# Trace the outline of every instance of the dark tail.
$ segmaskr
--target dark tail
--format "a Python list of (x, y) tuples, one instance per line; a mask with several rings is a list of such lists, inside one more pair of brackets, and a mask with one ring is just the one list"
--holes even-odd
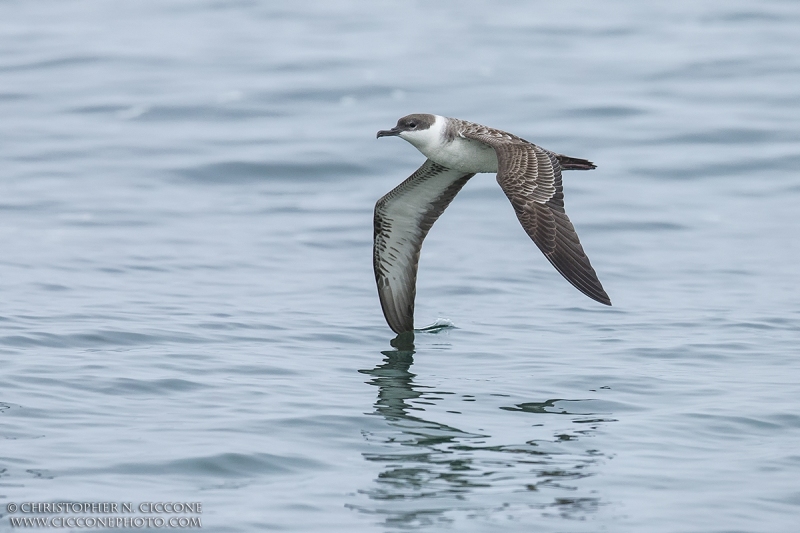
[(583, 159), (575, 158), (559, 154), (555, 154), (563, 170), (588, 170), (595, 169), (596, 165), (590, 161)]

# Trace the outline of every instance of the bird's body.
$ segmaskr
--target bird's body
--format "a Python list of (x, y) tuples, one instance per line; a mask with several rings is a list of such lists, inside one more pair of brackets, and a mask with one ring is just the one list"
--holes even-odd
[(470, 173), (487, 173), (498, 172), (498, 162), (495, 150), (490, 146), (484, 143), (458, 135), (456, 128), (461, 121), (436, 116), (430, 128), (410, 134), (406, 132), (399, 135), (417, 148), (422, 154), (435, 163), (454, 170)]
[(424, 164), (406, 180), (378, 201), (375, 208), (374, 230), (374, 268), (383, 312), (391, 328), (397, 333), (412, 331), (417, 267), (422, 243), (430, 228), (467, 181), (477, 173), (497, 173), (497, 180), (511, 202), (522, 226), (552, 264), (566, 279), (587, 296), (607, 305), (611, 304), (584, 252), (573, 227), (564, 211), (561, 169), (591, 169), (596, 167), (589, 161), (553, 153), (509, 133), (462, 120), (424, 114), (414, 114), (401, 118), (394, 129), (378, 131), (378, 136), (399, 136), (413, 145), (428, 158)]

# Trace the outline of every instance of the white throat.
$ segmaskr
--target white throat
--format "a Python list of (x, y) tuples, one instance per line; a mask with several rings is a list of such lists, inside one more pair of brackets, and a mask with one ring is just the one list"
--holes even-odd
[(445, 134), (447, 123), (446, 117), (435, 115), (435, 122), (427, 129), (418, 131), (404, 131), (399, 134), (400, 137), (413, 145), (425, 155), (429, 157), (429, 152), (435, 151), (441, 148), (446, 143)]

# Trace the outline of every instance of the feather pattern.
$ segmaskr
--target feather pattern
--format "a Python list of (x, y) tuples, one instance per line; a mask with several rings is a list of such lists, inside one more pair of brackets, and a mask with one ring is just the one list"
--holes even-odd
[(398, 334), (413, 330), (414, 303), (418, 265), (422, 243), (431, 227), (474, 173), (466, 173), (450, 169), (427, 159), (424, 164), (407, 179), (377, 202), (374, 213), (374, 238), (373, 263), (380, 301), (384, 315), (391, 329)]
[(559, 273), (581, 292), (600, 303), (611, 305), (610, 299), (604, 290), (582, 247), (573, 225), (565, 212), (561, 169), (591, 169), (596, 167), (589, 161), (553, 153), (514, 135), (487, 127), (455, 119), (450, 119), (459, 137), (482, 142), (494, 148), (498, 162), (497, 181), (510, 201), (523, 228)]

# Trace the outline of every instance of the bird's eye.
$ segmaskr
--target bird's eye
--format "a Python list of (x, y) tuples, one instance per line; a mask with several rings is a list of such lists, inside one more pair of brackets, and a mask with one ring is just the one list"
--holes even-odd
[(416, 128), (416, 123), (412, 122), (408, 124), (409, 128)]

